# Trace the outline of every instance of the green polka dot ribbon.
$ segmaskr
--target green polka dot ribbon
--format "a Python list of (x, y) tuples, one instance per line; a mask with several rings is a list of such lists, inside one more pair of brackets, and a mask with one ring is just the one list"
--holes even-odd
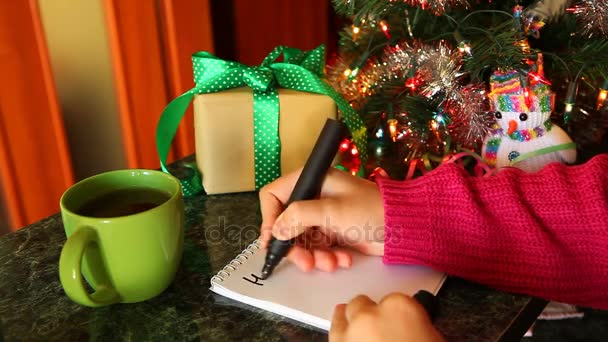
[[(168, 172), (166, 163), (171, 143), (186, 110), (195, 95), (218, 92), (233, 88), (247, 86), (253, 89), (255, 187), (259, 189), (280, 176), (280, 158), (281, 146), (279, 136), (279, 101), (277, 87), (326, 95), (333, 99), (340, 111), (358, 149), (363, 169), (367, 156), (365, 125), (355, 110), (324, 80), (325, 49), (322, 45), (307, 52), (284, 46), (278, 46), (267, 56), (259, 66), (247, 66), (236, 62), (223, 60), (207, 52), (198, 52), (192, 55), (195, 87), (173, 100), (164, 110), (157, 125), (156, 142), (162, 170)], [(193, 195), (203, 190), (200, 176), (195, 169), (195, 174), (181, 180), (185, 196)], [(283, 62), (277, 62), (282, 53)]]

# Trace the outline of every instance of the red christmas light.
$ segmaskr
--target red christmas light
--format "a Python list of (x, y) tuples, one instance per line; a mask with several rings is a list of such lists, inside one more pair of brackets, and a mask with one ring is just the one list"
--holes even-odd
[(379, 24), (381, 29), (384, 33), (387, 38), (390, 39), (390, 35), (388, 26), (385, 21), (381, 20)]
[(408, 79), (407, 78), (405, 85), (405, 87), (409, 88), (413, 94), (415, 92), (417, 88), (420, 83), (418, 79), (416, 77), (412, 77)]
[(538, 74), (533, 72), (528, 72), (528, 76), (534, 80), (534, 81), (538, 82), (551, 86), (551, 82)]
[(526, 105), (529, 109), (532, 105), (532, 99), (530, 95), (530, 92), (529, 87), (524, 87), (523, 89), (524, 93), (524, 97)]
[(345, 139), (340, 145), (340, 151), (343, 152), (344, 152), (349, 149), (350, 145), (350, 141), (347, 139)]

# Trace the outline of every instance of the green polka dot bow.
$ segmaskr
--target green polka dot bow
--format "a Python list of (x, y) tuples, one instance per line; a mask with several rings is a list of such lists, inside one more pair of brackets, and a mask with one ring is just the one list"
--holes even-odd
[[(257, 190), (280, 176), (280, 156), (281, 146), (279, 138), (279, 101), (277, 87), (326, 95), (333, 99), (339, 109), (359, 151), (363, 166), (367, 156), (365, 126), (357, 113), (331, 86), (322, 79), (325, 60), (325, 49), (323, 45), (307, 52), (284, 46), (278, 46), (267, 56), (259, 66), (247, 66), (236, 62), (223, 60), (207, 52), (198, 52), (192, 55), (195, 87), (175, 99), (164, 109), (157, 126), (156, 142), (162, 170), (167, 172), (166, 163), (171, 143), (184, 114), (194, 95), (212, 93), (238, 87), (247, 86), (253, 89), (255, 184)], [(182, 180), (183, 191), (186, 196), (193, 195), (203, 190), (200, 176), (193, 166), (193, 174)], [(276, 61), (283, 54), (283, 62)]]

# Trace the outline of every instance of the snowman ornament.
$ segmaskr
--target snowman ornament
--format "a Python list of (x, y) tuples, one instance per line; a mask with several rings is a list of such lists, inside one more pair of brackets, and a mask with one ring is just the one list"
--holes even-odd
[(499, 169), (504, 167), (513, 166), (528, 172), (537, 172), (549, 163), (556, 162), (571, 164), (576, 161), (576, 147), (566, 132), (550, 121), (550, 116), (554, 106), (555, 95), (550, 89), (548, 85), (538, 81), (542, 75), (525, 83), (522, 87), (522, 78), (517, 70), (505, 72), (495, 72), (490, 79), (491, 91), (489, 97), (496, 124), (484, 140), (482, 150), (482, 156), (486, 163)]

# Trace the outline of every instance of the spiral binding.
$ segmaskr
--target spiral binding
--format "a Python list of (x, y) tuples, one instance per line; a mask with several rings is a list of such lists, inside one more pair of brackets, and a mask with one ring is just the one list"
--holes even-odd
[(257, 239), (250, 244), (239, 254), (233, 259), (221, 270), (217, 274), (211, 278), (211, 282), (224, 282), (225, 278), (229, 277), (231, 273), (237, 270), (237, 267), (243, 265), (245, 261), (249, 259), (253, 255), (255, 251), (260, 249), (261, 240)]

